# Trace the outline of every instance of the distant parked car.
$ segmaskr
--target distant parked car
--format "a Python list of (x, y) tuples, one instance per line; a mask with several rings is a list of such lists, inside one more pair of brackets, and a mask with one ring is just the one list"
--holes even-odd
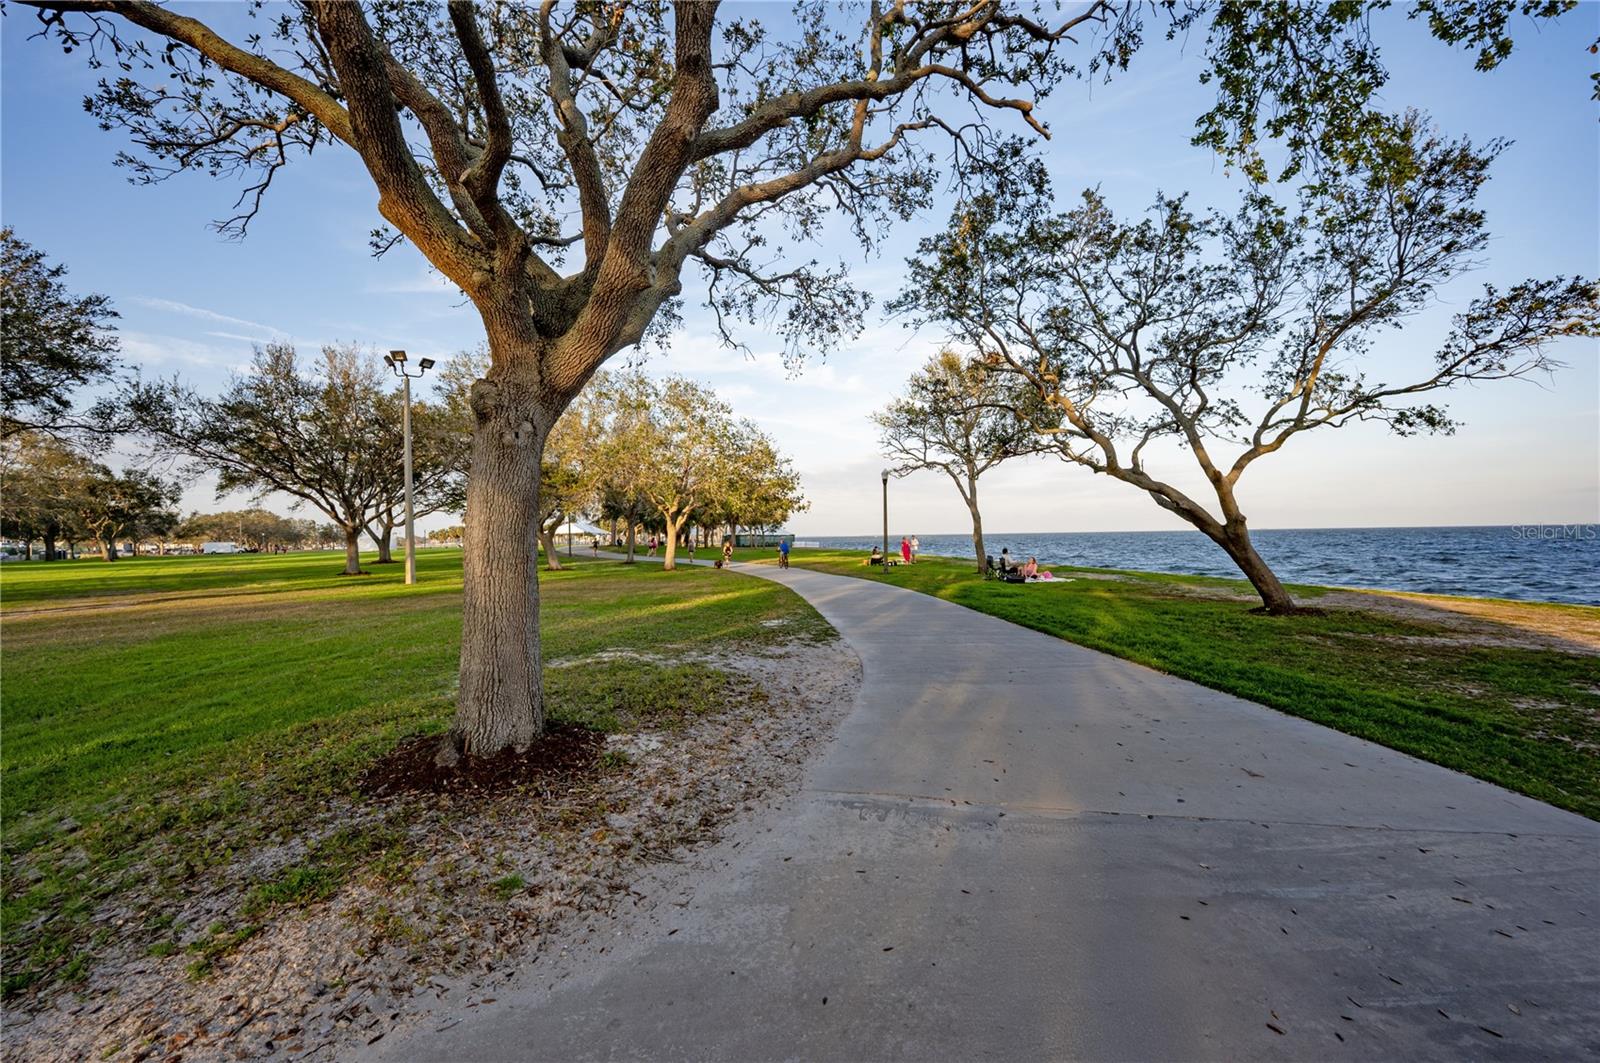
[(227, 542), (207, 542), (203, 544), (201, 553), (206, 554), (231, 554), (247, 552), (235, 542)]

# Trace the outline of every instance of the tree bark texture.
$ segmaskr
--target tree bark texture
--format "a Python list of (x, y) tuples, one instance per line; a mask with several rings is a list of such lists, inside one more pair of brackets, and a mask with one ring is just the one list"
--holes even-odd
[(1221, 537), (1213, 537), (1241, 570), (1262, 599), (1264, 612), (1273, 615), (1293, 614), (1298, 608), (1275, 574), (1256, 551), (1244, 525), (1239, 523), (1225, 527)]
[(360, 557), (359, 538), (361, 529), (357, 527), (346, 527), (345, 532), (345, 546), (346, 562), (343, 574), (348, 575), (359, 575), (363, 573), (360, 567)]
[(394, 563), (392, 552), (392, 537), (394, 524), (390, 523), (382, 523), (379, 532), (374, 532), (369, 528), (369, 533), (377, 544), (378, 556), (376, 564), (389, 564)]
[(975, 553), (977, 570), (981, 575), (987, 571), (986, 552), (981, 515), (978, 504), (977, 482), (975, 477), (970, 480), (966, 499), (972, 522), (972, 537)]
[(675, 520), (670, 516), (663, 514), (666, 525), (666, 532), (664, 536), (664, 551), (663, 570), (670, 571), (675, 569), (675, 559), (679, 536), (683, 529), (683, 523), (681, 519)]
[(464, 554), (463, 625), (457, 710), (450, 737), (457, 750), (470, 755), (489, 754), (508, 747), (524, 751), (542, 731), (544, 720), (541, 673), (536, 545), (539, 536), (538, 499), (542, 447), (557, 414), (539, 402), (527, 381), (493, 371), (473, 387), (472, 404), (476, 421), (469, 468), (465, 524), (480, 531), (468, 538)]
[(562, 565), (557, 554), (555, 538), (555, 527), (542, 527), (539, 532), (539, 539), (545, 555), (547, 567), (554, 571), (561, 571)]

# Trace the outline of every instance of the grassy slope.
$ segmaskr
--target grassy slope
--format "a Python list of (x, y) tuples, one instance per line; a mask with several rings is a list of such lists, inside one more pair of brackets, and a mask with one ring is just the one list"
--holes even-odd
[[(859, 552), (799, 550), (794, 563), (849, 576), (884, 580), (1171, 673), (1477, 776), (1600, 820), (1600, 659), (1575, 653), (1482, 644), (1447, 625), (1358, 610), (1332, 608), (1322, 615), (1275, 619), (1249, 612), (1248, 585), (1231, 580), (1124, 572), (1114, 579), (1090, 579), (1088, 570), (1055, 569), (1057, 574), (1079, 578), (1055, 585), (1012, 585), (982, 581), (967, 563), (932, 557), (887, 571), (863, 566)], [(1550, 615), (1593, 618), (1597, 609), (1553, 604)], [(1293, 587), (1301, 601), (1321, 596), (1323, 588)], [(767, 559), (772, 552), (750, 550), (742, 558)]]
[[(376, 567), (371, 577), (343, 578), (333, 553), (9, 564), (0, 569), (0, 619), (3, 623), (3, 781), (6, 983), (13, 990), (47, 973), (73, 974), (92, 951), (87, 918), (98, 902), (122, 890), (149, 890), (152, 853), (168, 866), (156, 887), (172, 889), (250, 846), (288, 837), (329, 801), (349, 797), (365, 764), (404, 736), (444, 729), (451, 709), (460, 620), (460, 552), (431, 550), (419, 554), (419, 585), (404, 588), (399, 566)], [(544, 653), (551, 662), (624, 647), (662, 655), (827, 632), (826, 624), (799, 598), (772, 584), (699, 569), (675, 572), (581, 561), (565, 572), (543, 575)], [(552, 668), (546, 673), (552, 716), (607, 730), (636, 724), (650, 712), (678, 713), (717, 699), (726, 677), (705, 666), (622, 659), (594, 668)], [(330, 872), (382, 847), (383, 837), (336, 839), (351, 852), (329, 853), (315, 892), (331, 889)]]

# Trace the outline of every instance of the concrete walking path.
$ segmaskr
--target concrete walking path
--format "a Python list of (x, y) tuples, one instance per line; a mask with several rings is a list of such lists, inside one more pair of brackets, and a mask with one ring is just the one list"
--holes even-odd
[(1600, 824), (1381, 747), (944, 602), (877, 581), (742, 564), (736, 569), (782, 582), (810, 601), (861, 656), (865, 677), (854, 708), (794, 799), (716, 846), (679, 906), (624, 920), (608, 950), (549, 987), (547, 968), (449, 1028), (374, 1046), (392, 1059), (1462, 1059), (1582, 1059), (1600, 1050)]

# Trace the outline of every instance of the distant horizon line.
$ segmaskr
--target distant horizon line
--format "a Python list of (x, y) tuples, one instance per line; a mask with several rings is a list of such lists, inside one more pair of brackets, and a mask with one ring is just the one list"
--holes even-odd
[[(1366, 531), (1486, 529), (1528, 527), (1600, 527), (1600, 521), (1555, 521), (1544, 520), (1511, 523), (1415, 525), (1352, 525), (1251, 527), (1250, 532), (1275, 531), (1324, 531), (1357, 530)], [(985, 539), (997, 536), (1143, 534), (1163, 534), (1180, 533), (1205, 534), (1194, 528), (1172, 528), (1168, 529), (1122, 529), (1063, 531), (983, 531)], [(879, 529), (866, 533), (791, 532), (798, 537), (835, 538), (881, 538), (883, 532)], [(927, 535), (971, 537), (972, 531), (966, 530), (950, 532), (928, 532)], [(910, 533), (921, 536), (921, 531)]]

